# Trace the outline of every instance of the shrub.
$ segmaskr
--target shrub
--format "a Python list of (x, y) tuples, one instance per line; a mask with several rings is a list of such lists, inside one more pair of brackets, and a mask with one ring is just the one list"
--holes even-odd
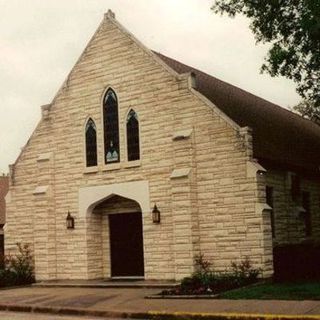
[(0, 270), (0, 286), (23, 285), (33, 283), (35, 280), (34, 274), (33, 259), (30, 249), (28, 244), (23, 245), (17, 242), (18, 252), (15, 256), (9, 255), (5, 255), (2, 266)]
[(195, 256), (195, 266), (196, 272), (203, 273), (209, 273), (211, 272), (211, 268), (212, 264), (207, 260), (205, 259), (203, 254), (199, 254)]
[(261, 269), (257, 269), (253, 268), (251, 260), (247, 257), (246, 258), (238, 263), (234, 262), (231, 262), (231, 271), (233, 275), (240, 279), (253, 279), (253, 280), (257, 279), (260, 273), (261, 273)]
[(198, 272), (194, 273), (191, 277), (184, 278), (181, 282), (180, 287), (181, 292), (184, 294), (200, 294), (211, 293), (213, 292), (212, 285), (215, 281), (217, 277), (217, 275), (210, 271), (208, 271), (205, 273)]
[(184, 295), (193, 294), (216, 294), (225, 291), (237, 288), (256, 282), (261, 271), (260, 269), (255, 269), (248, 257), (238, 263), (234, 262), (231, 263), (231, 267), (229, 271), (221, 272), (214, 272), (211, 268), (211, 263), (206, 260), (202, 254), (195, 257), (195, 272), (189, 277), (182, 279), (180, 286), (172, 290), (162, 292), (162, 294), (186, 294)]
[(12, 286), (15, 285), (16, 279), (16, 277), (14, 273), (9, 270), (5, 269), (1, 269), (0, 272), (0, 287)]

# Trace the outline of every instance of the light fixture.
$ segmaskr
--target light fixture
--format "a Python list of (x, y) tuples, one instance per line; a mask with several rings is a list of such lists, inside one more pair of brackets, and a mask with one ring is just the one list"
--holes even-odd
[(160, 211), (158, 209), (156, 204), (154, 204), (154, 207), (152, 211), (152, 217), (153, 223), (158, 224), (160, 223)]
[(260, 170), (258, 170), (257, 173), (259, 176), (265, 176), (266, 175), (266, 171)]
[(68, 212), (66, 220), (66, 225), (67, 229), (74, 229), (74, 219), (71, 215), (69, 211)]

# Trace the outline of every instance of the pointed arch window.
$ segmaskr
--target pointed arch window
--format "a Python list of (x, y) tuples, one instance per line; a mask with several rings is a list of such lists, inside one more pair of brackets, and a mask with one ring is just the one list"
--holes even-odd
[(127, 153), (128, 161), (132, 161), (141, 159), (140, 158), (140, 152), (139, 131), (139, 122), (137, 113), (132, 109), (131, 109), (128, 114), (126, 123), (127, 145)]
[(97, 166), (97, 139), (96, 126), (93, 120), (89, 118), (86, 124), (85, 131), (86, 154), (86, 166), (88, 167)]
[(104, 131), (104, 139), (105, 161), (106, 164), (118, 162), (120, 161), (120, 152), (119, 137), (118, 108), (118, 104), (117, 97), (115, 93), (112, 89), (108, 89), (104, 97), (103, 104)]

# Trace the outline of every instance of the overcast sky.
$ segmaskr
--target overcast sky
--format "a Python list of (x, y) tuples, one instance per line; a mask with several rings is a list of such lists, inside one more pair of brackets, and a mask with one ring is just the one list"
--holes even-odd
[(8, 165), (14, 162), (22, 147), (27, 141), (40, 118), (40, 106), (50, 102), (101, 21), (105, 12), (110, 8), (115, 12), (117, 20), (123, 25), (148, 47), (206, 72), (287, 108), (299, 102), (293, 83), (285, 79), (276, 79), (266, 75), (261, 75), (259, 70), (269, 46), (256, 45), (247, 20), (243, 18), (232, 19), (214, 14), (210, 9), (213, 0), (66, 0), (0, 0), (0, 172), (8, 172)]

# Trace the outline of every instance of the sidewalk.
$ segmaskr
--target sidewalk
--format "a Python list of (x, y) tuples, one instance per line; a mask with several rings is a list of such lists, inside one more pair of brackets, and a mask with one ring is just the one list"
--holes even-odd
[[(267, 319), (320, 319), (320, 301), (275, 301), (269, 300), (265, 301), (259, 300), (186, 300), (144, 299), (145, 296), (158, 293), (160, 289), (149, 288), (68, 288), (27, 287), (14, 289), (0, 290), (0, 310), (38, 312), (43, 312), (57, 314), (67, 314), (110, 317), (127, 317), (139, 319), (149, 319), (153, 318), (164, 319)], [(282, 315), (280, 318), (274, 315)]]

